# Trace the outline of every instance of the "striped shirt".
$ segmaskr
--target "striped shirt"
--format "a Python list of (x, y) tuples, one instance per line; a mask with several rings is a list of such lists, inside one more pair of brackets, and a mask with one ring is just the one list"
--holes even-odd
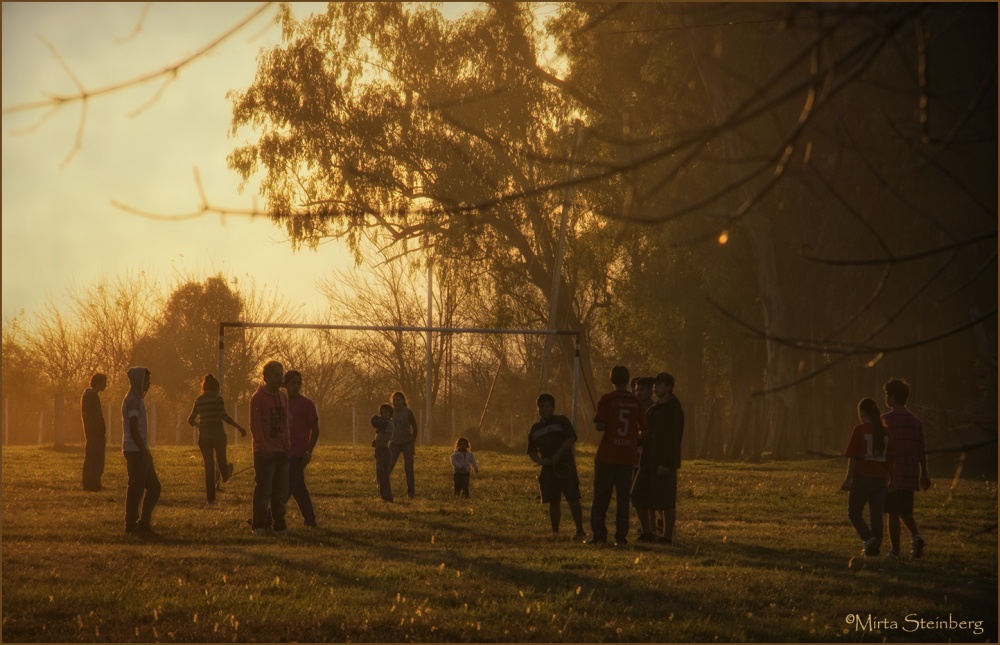
[(203, 437), (211, 435), (212, 436), (224, 435), (223, 420), (235, 426), (235, 421), (226, 413), (224, 401), (221, 395), (213, 393), (204, 393), (197, 398), (188, 420), (189, 424), (198, 426)]

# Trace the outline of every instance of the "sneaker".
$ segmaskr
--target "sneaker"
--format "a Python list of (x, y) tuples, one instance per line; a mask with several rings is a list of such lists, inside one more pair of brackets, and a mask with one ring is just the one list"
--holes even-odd
[(228, 462), (226, 472), (222, 477), (222, 482), (228, 482), (231, 477), (232, 477), (234, 469), (234, 465), (232, 462)]
[(924, 547), (924, 540), (920, 537), (915, 537), (912, 542), (912, 546), (911, 555), (912, 558), (920, 558), (922, 555)]
[(153, 532), (150, 523), (147, 521), (141, 521), (136, 525), (135, 532), (138, 533), (144, 533), (148, 534)]
[(278, 529), (274, 530), (274, 535), (285, 536), (290, 535), (290, 533), (289, 529), (285, 528), (283, 529)]
[(877, 537), (872, 537), (864, 542), (862, 554), (868, 557), (874, 557), (879, 555), (879, 546)]
[(887, 552), (886, 557), (891, 560), (898, 560), (900, 556), (899, 552), (894, 550), (889, 550), (891, 551)]
[(578, 532), (574, 535), (574, 539), (585, 540), (587, 537), (585, 532), (581, 530), (582, 531), (576, 531)]
[(607, 543), (606, 538), (599, 538), (595, 536), (588, 539), (583, 542), (589, 545), (606, 545)]
[(652, 533), (639, 533), (641, 534), (637, 537), (637, 541), (642, 542), (656, 542), (656, 536)]
[(615, 545), (618, 546), (625, 546), (629, 543), (628, 542), (626, 538), (622, 537), (623, 538), (615, 538)]
[(656, 536), (655, 539), (656, 542), (662, 544), (668, 544), (668, 545), (672, 544), (672, 538), (671, 538), (664, 536)]
[(271, 532), (269, 529), (262, 527), (252, 528), (252, 534), (256, 536), (267, 536), (271, 534)]

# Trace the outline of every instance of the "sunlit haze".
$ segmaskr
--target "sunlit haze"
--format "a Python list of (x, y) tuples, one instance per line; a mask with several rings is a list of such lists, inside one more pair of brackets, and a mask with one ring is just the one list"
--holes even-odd
[[(210, 205), (239, 211), (254, 208), (256, 189), (249, 185), (240, 195), (238, 175), (226, 167), (226, 155), (243, 140), (229, 137), (231, 105), (225, 93), (248, 86), (256, 70), (256, 52), (279, 38), (272, 7), (207, 55), (186, 66), (158, 97), (162, 80), (90, 100), (84, 114), (80, 104), (67, 105), (44, 118), (46, 109), (3, 115), (2, 287), (4, 317), (40, 308), (47, 297), (60, 301), (71, 284), (84, 286), (124, 270), (147, 270), (169, 286), (178, 274), (202, 277), (220, 272), (279, 290), (290, 304), (310, 313), (321, 305), (315, 282), (335, 269), (353, 267), (353, 261), (340, 242), (294, 252), (282, 229), (264, 218), (206, 216), (189, 220), (164, 222), (141, 218), (113, 206), (114, 201), (148, 212), (175, 216), (198, 211), (202, 203), (194, 176), (197, 169)], [(261, 5), (251, 3), (3, 3), (3, 108), (76, 92), (73, 76), (88, 91), (106, 87), (173, 65), (213, 41)], [(324, 4), (295, 3), (295, 15), (302, 16)], [(82, 118), (82, 146), (73, 151)]]

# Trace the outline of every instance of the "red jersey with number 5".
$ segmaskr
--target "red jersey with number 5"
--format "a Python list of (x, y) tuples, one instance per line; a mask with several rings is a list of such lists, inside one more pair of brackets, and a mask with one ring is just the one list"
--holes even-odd
[(594, 421), (603, 423), (605, 427), (596, 455), (596, 460), (606, 464), (634, 466), (638, 464), (638, 436), (640, 429), (645, 428), (646, 422), (641, 403), (635, 395), (624, 391), (614, 391), (602, 396), (598, 404)]

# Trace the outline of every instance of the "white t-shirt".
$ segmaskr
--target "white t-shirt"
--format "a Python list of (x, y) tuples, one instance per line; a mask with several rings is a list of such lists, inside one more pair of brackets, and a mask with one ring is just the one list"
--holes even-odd
[(135, 444), (131, 436), (130, 427), (130, 418), (138, 418), (138, 433), (148, 448), (147, 417), (144, 399), (132, 396), (125, 398), (122, 405), (123, 431), (123, 452), (141, 452), (141, 448)]

